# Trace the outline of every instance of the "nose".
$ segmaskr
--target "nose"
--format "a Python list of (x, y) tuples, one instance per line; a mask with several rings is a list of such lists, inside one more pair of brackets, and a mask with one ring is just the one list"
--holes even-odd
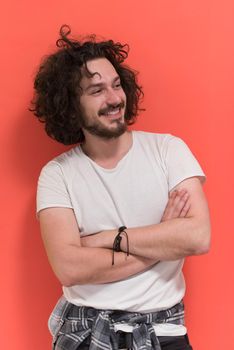
[(110, 88), (110, 90), (109, 88), (106, 94), (106, 103), (112, 105), (116, 105), (120, 103), (122, 101), (120, 96), (119, 92), (114, 90), (115, 89)]

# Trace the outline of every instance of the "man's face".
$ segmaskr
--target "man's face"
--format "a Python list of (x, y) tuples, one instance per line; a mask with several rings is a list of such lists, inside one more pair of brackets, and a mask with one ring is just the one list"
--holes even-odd
[(82, 89), (82, 94), (80, 98), (80, 103), (82, 115), (82, 128), (84, 132), (86, 131), (97, 136), (108, 139), (122, 135), (126, 131), (127, 127), (124, 118), (126, 106), (126, 96), (121, 85), (120, 78), (112, 64), (106, 58), (98, 58), (87, 62), (87, 68), (92, 73), (97, 73), (92, 77), (88, 77), (85, 73), (85, 68), (83, 71), (83, 77), (81, 80), (80, 85)]

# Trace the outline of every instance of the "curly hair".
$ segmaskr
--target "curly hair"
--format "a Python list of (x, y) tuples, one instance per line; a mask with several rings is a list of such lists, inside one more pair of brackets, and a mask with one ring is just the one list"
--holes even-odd
[(143, 95), (142, 88), (138, 85), (136, 77), (138, 73), (122, 63), (128, 56), (129, 48), (127, 44), (123, 45), (121, 43), (110, 40), (106, 41), (97, 41), (95, 35), (91, 35), (87, 38), (79, 41), (67, 37), (71, 32), (70, 26), (64, 25), (60, 28), (60, 37), (56, 43), (58, 50), (54, 53), (44, 58), (35, 77), (34, 86), (35, 91), (31, 110), (39, 120), (45, 124), (46, 133), (52, 138), (63, 144), (68, 145), (84, 142), (84, 136), (81, 126), (81, 113), (79, 101), (82, 91), (80, 84), (82, 77), (82, 67), (85, 67), (86, 72), (90, 77), (94, 75), (88, 71), (87, 62), (97, 58), (105, 58), (109, 60), (120, 77), (121, 85), (127, 97), (125, 118), (127, 126), (133, 124), (140, 110), (139, 105), (140, 100)]

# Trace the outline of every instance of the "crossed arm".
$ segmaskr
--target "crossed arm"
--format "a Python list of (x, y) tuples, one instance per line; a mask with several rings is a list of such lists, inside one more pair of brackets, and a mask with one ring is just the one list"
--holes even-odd
[[(190, 255), (196, 255), (205, 253), (209, 250), (210, 236), (209, 215), (207, 205), (200, 182), (198, 178), (191, 178), (184, 181), (177, 186), (176, 191), (171, 192), (162, 220), (159, 224), (136, 228), (127, 228), (130, 245), (130, 256), (126, 258), (126, 254), (122, 252), (115, 253), (115, 263), (112, 267), (112, 245), (118, 230), (103, 231), (93, 235), (80, 238), (78, 226), (72, 209), (62, 208), (50, 208), (42, 210), (39, 214), (42, 235), (50, 263), (57, 277), (64, 286), (71, 286), (77, 284), (85, 284), (106, 283), (121, 280), (147, 269), (161, 260), (174, 260)], [(126, 241), (122, 240), (121, 249), (126, 251)]]

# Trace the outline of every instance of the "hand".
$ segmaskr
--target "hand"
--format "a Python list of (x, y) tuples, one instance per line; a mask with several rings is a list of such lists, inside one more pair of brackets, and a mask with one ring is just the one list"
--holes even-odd
[[(189, 197), (189, 193), (185, 190), (176, 190), (170, 193), (168, 202), (162, 217), (161, 222), (176, 218), (185, 218), (190, 208)], [(83, 247), (96, 248), (110, 248), (110, 237), (112, 237), (111, 243), (114, 239), (112, 236), (117, 234), (117, 228), (116, 230), (112, 230), (97, 232), (97, 233), (81, 237), (81, 244)]]
[(161, 222), (172, 219), (177, 218), (185, 218), (190, 208), (189, 198), (189, 194), (186, 190), (180, 189), (182, 190), (175, 190), (170, 193), (168, 202), (163, 214), (161, 221)]

